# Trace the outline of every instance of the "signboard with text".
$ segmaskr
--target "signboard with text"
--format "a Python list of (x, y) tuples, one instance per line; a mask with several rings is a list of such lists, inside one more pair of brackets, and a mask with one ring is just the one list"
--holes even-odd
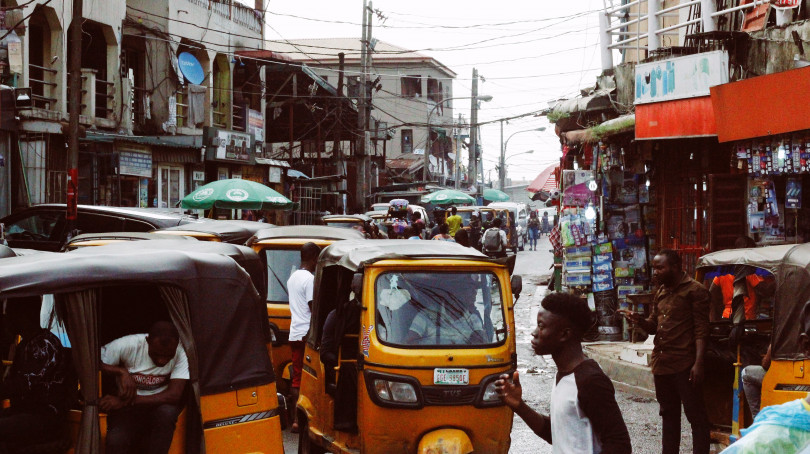
[(253, 136), (249, 133), (213, 128), (206, 128), (204, 133), (206, 144), (206, 159), (210, 160), (242, 163), (249, 164), (252, 162)]
[(252, 109), (248, 109), (248, 132), (253, 135), (256, 142), (264, 142), (264, 118), (261, 112)]
[(119, 174), (122, 175), (136, 176), (146, 178), (152, 178), (152, 155), (151, 151), (148, 147), (131, 144), (123, 144), (119, 143), (115, 146), (119, 156)]
[(729, 57), (727, 51), (713, 51), (648, 63), (638, 64), (635, 69), (635, 98), (634, 105), (705, 96), (710, 96), (710, 87), (728, 83), (729, 63)]

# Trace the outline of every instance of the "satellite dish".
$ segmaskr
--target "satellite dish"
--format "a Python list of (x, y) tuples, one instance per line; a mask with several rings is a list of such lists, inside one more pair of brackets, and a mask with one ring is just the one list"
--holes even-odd
[(202, 83), (205, 77), (205, 75), (202, 67), (198, 60), (191, 54), (187, 52), (183, 52), (179, 54), (178, 59), (179, 67), (181, 72), (187, 81), (193, 84), (198, 85)]

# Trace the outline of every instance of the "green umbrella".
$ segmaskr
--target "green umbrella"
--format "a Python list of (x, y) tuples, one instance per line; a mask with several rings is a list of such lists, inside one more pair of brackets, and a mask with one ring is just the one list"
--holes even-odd
[(510, 200), (510, 196), (504, 192), (497, 189), (491, 188), (485, 188), (483, 194), (484, 200), (492, 202), (502, 202)]
[(430, 203), (436, 205), (447, 205), (471, 203), (475, 203), (475, 199), (472, 197), (460, 191), (447, 189), (434, 192), (424, 196), (420, 199), (422, 203)]
[(209, 183), (199, 188), (188, 195), (181, 201), (181, 207), (189, 209), (209, 209), (213, 207), (225, 209), (244, 209), (257, 210), (290, 209), (294, 208), (294, 203), (276, 191), (262, 184), (242, 179), (226, 179)]

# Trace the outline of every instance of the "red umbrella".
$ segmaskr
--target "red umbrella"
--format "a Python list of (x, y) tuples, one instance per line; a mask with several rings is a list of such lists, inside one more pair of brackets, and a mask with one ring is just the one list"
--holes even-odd
[(542, 171), (527, 187), (527, 191), (534, 193), (545, 191), (549, 192), (557, 188), (557, 176), (559, 165), (554, 164)]

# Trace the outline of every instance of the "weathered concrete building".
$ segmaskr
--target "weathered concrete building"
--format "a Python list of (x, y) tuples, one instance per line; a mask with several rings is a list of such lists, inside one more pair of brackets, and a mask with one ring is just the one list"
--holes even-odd
[[(453, 115), (453, 92), (452, 83), (456, 74), (436, 59), (386, 42), (376, 41), (373, 47), (371, 69), (368, 77), (371, 84), (373, 108), (371, 112), (376, 129), (381, 133), (386, 130), (391, 130), (391, 139), (384, 150), (378, 148), (373, 152), (377, 156), (383, 156), (388, 160), (408, 160), (414, 162), (405, 166), (413, 180), (421, 180), (422, 166), (419, 160), (399, 156), (405, 154), (422, 154), (430, 142), (432, 175), (452, 177), (454, 165), (455, 147), (452, 138), (456, 124)], [(360, 85), (361, 63), (361, 41), (355, 38), (338, 38), (334, 39), (300, 39), (281, 42), (267, 40), (268, 49), (289, 55), (293, 60), (311, 67), (316, 74), (336, 85), (339, 73), (339, 52), (345, 53), (344, 73), (346, 80), (344, 95), (357, 100), (362, 92)]]

